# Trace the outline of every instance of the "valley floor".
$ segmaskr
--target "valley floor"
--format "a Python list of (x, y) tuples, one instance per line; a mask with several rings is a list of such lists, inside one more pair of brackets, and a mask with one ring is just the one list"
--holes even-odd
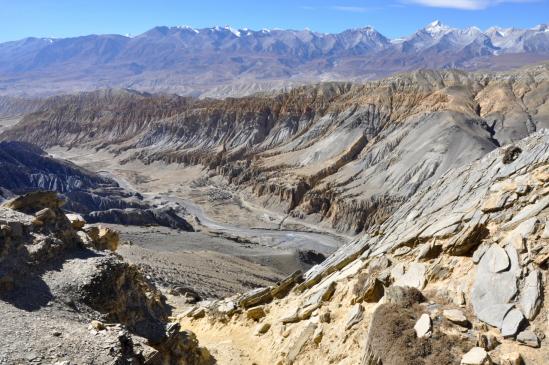
[(282, 214), (269, 211), (243, 200), (240, 195), (214, 176), (208, 176), (208, 172), (200, 167), (185, 167), (175, 164), (154, 163), (146, 166), (139, 162), (119, 163), (123, 156), (114, 157), (106, 152), (56, 148), (48, 151), (52, 156), (69, 160), (80, 166), (114, 178), (122, 187), (142, 193), (148, 201), (169, 201), (184, 207), (187, 212), (186, 218), (192, 223), (197, 232), (184, 232), (162, 227), (113, 226), (121, 235), (122, 240), (134, 245), (122, 245), (119, 251), (125, 259), (140, 266), (162, 287), (187, 286), (199, 291), (202, 297), (223, 297), (277, 281), (297, 270), (305, 270), (333, 252), (351, 238), (334, 232), (320, 231), (316, 226), (297, 221)]

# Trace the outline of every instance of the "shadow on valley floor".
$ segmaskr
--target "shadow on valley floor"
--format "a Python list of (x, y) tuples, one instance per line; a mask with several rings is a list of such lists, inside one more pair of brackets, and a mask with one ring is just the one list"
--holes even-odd
[[(76, 259), (83, 260), (95, 257), (99, 257), (100, 255), (91, 250), (87, 249), (83, 250), (79, 248), (71, 251), (66, 254), (56, 258), (47, 264), (37, 268), (32, 268), (25, 272), (25, 269), (21, 269), (20, 274), (21, 276), (16, 279), (11, 290), (0, 292), (0, 300), (7, 302), (19, 309), (27, 311), (36, 311), (46, 306), (57, 297), (52, 292), (50, 286), (44, 281), (43, 277), (46, 273), (54, 271), (61, 272), (66, 261)], [(76, 310), (76, 305), (69, 300), (64, 303)], [(25, 258), (30, 262), (30, 256)]]

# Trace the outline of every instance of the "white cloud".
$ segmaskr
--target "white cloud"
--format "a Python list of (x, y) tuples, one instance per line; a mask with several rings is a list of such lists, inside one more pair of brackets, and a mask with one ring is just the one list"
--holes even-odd
[(363, 13), (369, 11), (370, 9), (365, 7), (351, 6), (332, 6), (331, 8), (334, 10), (341, 11), (359, 13)]
[(479, 10), (483, 9), (503, 3), (508, 3), (512, 2), (517, 3), (530, 2), (533, 0), (408, 0), (409, 3), (414, 3), (426, 6), (433, 7), (452, 8), (468, 10)]

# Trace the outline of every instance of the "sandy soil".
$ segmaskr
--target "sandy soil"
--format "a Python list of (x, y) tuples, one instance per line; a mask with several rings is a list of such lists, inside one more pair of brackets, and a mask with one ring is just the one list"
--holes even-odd
[(169, 288), (180, 287), (189, 287), (198, 292), (203, 299), (226, 296), (256, 287), (268, 285), (281, 279), (290, 271), (298, 269), (297, 264), (291, 268), (291, 263), (297, 263), (291, 252), (281, 251), (278, 256), (272, 255), (272, 250), (261, 248), (250, 249), (239, 244), (222, 238), (212, 237), (200, 232), (182, 232), (162, 227), (136, 227), (109, 225), (113, 228), (121, 232), (121, 239), (132, 244), (122, 244), (117, 251), (127, 261), (138, 265), (166, 294)]

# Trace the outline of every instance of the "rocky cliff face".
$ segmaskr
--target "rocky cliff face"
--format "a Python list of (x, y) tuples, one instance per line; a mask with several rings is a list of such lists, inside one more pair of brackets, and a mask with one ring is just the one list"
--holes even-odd
[(31, 141), (45, 148), (53, 146), (105, 148), (123, 160), (162, 161), (169, 163), (202, 164), (222, 175), (245, 195), (269, 208), (349, 232), (369, 231), (382, 223), (405, 201), (449, 170), (478, 159), (499, 146), (509, 144), (549, 125), (549, 117), (546, 100), (549, 68), (545, 65), (508, 73), (490, 74), (470, 74), (454, 71), (424, 71), (401, 75), (362, 85), (331, 83), (299, 88), (274, 96), (260, 96), (221, 100), (197, 100), (173, 96), (156, 96), (125, 91), (103, 91), (49, 99), (41, 111), (28, 115), (21, 123), (0, 135), (3, 140)]
[(84, 221), (76, 219), (69, 220), (61, 209), (62, 201), (52, 192), (35, 192), (10, 200), (0, 207), (0, 306), (2, 313), (2, 325), (0, 331), (0, 360), (7, 363), (39, 362), (50, 363), (67, 362), (129, 364), (208, 364), (213, 360), (206, 350), (200, 348), (193, 334), (180, 330), (179, 325), (168, 325), (170, 310), (160, 292), (134, 267), (124, 262), (113, 251), (117, 249), (118, 235), (109, 229), (86, 226)]
[(68, 162), (50, 157), (39, 148), (28, 143), (10, 142), (0, 142), (0, 198), (6, 199), (12, 196), (38, 190), (46, 190), (53, 191), (63, 194), (67, 200), (65, 209), (82, 214), (91, 223), (100, 222), (133, 225), (157, 225), (186, 230), (192, 230), (192, 226), (175, 211), (174, 207), (166, 206), (155, 207), (146, 202), (141, 195), (127, 190), (121, 187), (112, 179), (93, 173)]
[[(323, 262), (302, 275), (297, 273), (276, 285), (193, 308), (179, 316), (180, 323), (194, 330), (221, 362), (229, 364), (477, 364), (543, 364), (549, 357), (547, 338), (549, 331), (548, 315), (549, 213), (549, 133), (546, 129), (509, 146), (496, 149), (477, 161), (451, 170), (420, 190), (398, 208), (378, 229), (347, 245)], [(220, 343), (221, 338), (232, 338), (230, 343)]]

